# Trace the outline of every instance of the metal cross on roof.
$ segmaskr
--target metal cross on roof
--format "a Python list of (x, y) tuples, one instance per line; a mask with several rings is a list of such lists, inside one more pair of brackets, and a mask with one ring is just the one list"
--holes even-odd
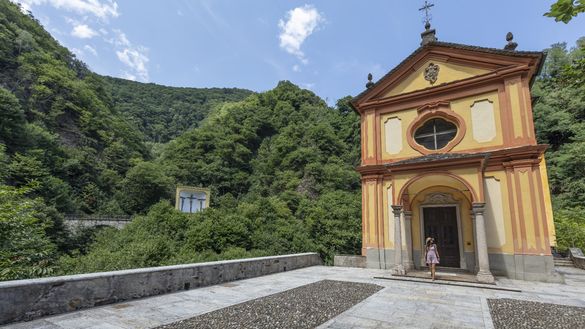
[(429, 12), (432, 6), (433, 8), (434, 4), (430, 3), (429, 2), (425, 0), (424, 6), (420, 8), (419, 7), (419, 11), (423, 11), (424, 9), (425, 15), (425, 23), (430, 23), (431, 17), (430, 13)]

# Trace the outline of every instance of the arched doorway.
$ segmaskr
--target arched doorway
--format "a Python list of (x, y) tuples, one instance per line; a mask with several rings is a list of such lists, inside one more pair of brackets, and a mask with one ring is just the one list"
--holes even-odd
[(407, 247), (410, 243), (411, 252), (406, 252), (412, 256), (413, 263), (417, 267), (425, 266), (424, 254), (426, 237), (433, 237), (437, 244), (441, 258), (441, 266), (471, 270), (475, 269), (475, 260), (476, 256), (472, 216), (472, 203), (476, 194), (472, 187), (462, 178), (451, 174), (433, 173), (416, 176), (409, 180), (400, 191), (399, 199), (406, 212), (410, 216), (410, 220), (405, 221), (405, 225), (411, 225), (410, 236), (405, 236)]

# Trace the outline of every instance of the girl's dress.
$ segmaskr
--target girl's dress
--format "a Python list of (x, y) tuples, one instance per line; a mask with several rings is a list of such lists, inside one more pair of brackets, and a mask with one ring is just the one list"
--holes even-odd
[(427, 252), (426, 259), (426, 263), (430, 265), (431, 264), (439, 264), (439, 260), (437, 256), (436, 249), (436, 245), (434, 244), (432, 244), (429, 248)]

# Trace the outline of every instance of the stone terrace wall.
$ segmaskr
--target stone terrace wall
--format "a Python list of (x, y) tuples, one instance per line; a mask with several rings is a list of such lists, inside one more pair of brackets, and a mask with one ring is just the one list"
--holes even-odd
[(217, 284), (230, 281), (250, 278), (322, 264), (318, 253), (297, 254), (181, 265), (126, 270), (24, 280), (0, 282), (0, 325), (12, 322), (29, 320), (43, 316), (62, 313), (80, 309), (150, 296)]
[(582, 251), (578, 248), (569, 248), (569, 255), (574, 264), (577, 268), (585, 269), (585, 257)]

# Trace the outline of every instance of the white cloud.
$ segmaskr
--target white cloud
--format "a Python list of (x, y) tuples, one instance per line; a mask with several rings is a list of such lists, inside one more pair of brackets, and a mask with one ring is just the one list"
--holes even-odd
[(83, 50), (76, 48), (71, 48), (71, 52), (77, 56), (75, 57), (79, 57), (83, 56), (84, 53)]
[(93, 37), (97, 35), (98, 33), (85, 24), (78, 24), (80, 25), (75, 25), (70, 35), (80, 38), (84, 39), (88, 39)]
[(324, 20), (323, 16), (319, 13), (315, 7), (311, 5), (307, 5), (295, 8), (287, 12), (286, 22), (281, 19), (278, 25), (281, 31), (279, 36), (280, 42), (280, 47), (289, 53), (296, 56), (303, 64), (307, 64), (308, 60), (306, 59), (301, 47), (304, 42), (318, 27)]
[(124, 49), (121, 51), (116, 51), (116, 55), (120, 61), (134, 71), (135, 74), (130, 74), (126, 72), (123, 73), (128, 76), (132, 75), (134, 81), (137, 77), (142, 81), (148, 81), (149, 77), (148, 74), (148, 70), (146, 66), (149, 60), (146, 54), (147, 49), (143, 47), (129, 47)]
[(81, 14), (92, 14), (103, 19), (110, 17), (118, 17), (119, 15), (117, 3), (111, 0), (104, 1), (96, 0), (12, 0), (15, 2), (20, 3), (24, 10), (30, 10), (32, 6), (34, 6), (48, 3), (50, 5), (58, 9), (63, 9)]
[(114, 46), (117, 57), (123, 64), (129, 68), (132, 72), (123, 71), (122, 74), (123, 78), (131, 80), (139, 80), (145, 82), (149, 81), (149, 74), (147, 66), (149, 59), (147, 55), (149, 49), (140, 45), (134, 45), (128, 38), (125, 33), (118, 29), (112, 29), (113, 35), (111, 38), (103, 38), (104, 41)]
[(298, 64), (294, 64), (296, 65), (293, 65), (292, 70), (295, 72), (300, 72), (301, 70), (299, 65)]
[(130, 46), (131, 44), (124, 32), (120, 31), (122, 30), (115, 29), (112, 31), (116, 34), (116, 38), (114, 40), (110, 40), (110, 43), (113, 43), (118, 46)]
[(97, 56), (97, 52), (95, 48), (89, 45), (85, 45), (84, 48), (86, 51), (90, 52), (93, 56)]
[(136, 76), (125, 71), (122, 74), (122, 78), (129, 80), (136, 81)]

